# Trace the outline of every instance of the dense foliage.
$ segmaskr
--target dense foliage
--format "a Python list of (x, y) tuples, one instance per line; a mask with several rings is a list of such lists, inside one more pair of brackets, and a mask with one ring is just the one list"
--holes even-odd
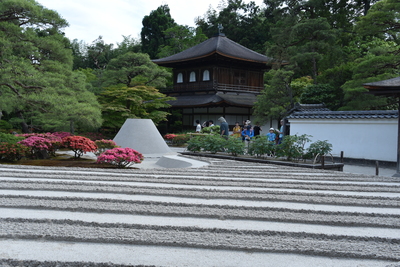
[[(287, 115), (296, 102), (307, 103), (324, 103), (333, 110), (351, 110), (390, 109), (395, 108), (396, 99), (371, 96), (365, 93), (364, 83), (398, 77), (400, 58), (400, 43), (398, 38), (399, 30), (398, 21), (400, 17), (400, 4), (397, 0), (333, 1), (310, 0), (306, 1), (280, 0), (265, 0), (265, 13), (271, 22), (271, 40), (267, 42), (266, 53), (276, 60), (277, 70), (272, 70), (266, 74), (266, 89), (259, 98), (255, 108), (255, 115), (261, 120), (268, 118), (279, 119)], [(309, 77), (313, 84), (304, 84), (299, 87), (296, 81), (305, 77)]]
[(13, 135), (14, 134), (1, 133), (0, 131), (0, 143), (3, 142), (10, 143), (14, 144), (24, 139), (25, 139), (25, 137)]
[(68, 39), (64, 37), (61, 30), (69, 24), (55, 12), (43, 7), (33, 0), (6, 0), (0, 2), (0, 109), (13, 124), (20, 125), (23, 132), (28, 132), (33, 128), (43, 131), (68, 130), (73, 132), (75, 126), (84, 129), (92, 129), (101, 126), (101, 116), (100, 107), (94, 95), (87, 90), (86, 78), (81, 72), (72, 70), (73, 57), (69, 47), (70, 43)]
[[(229, 38), (244, 46), (273, 58), (272, 70), (265, 74), (265, 89), (259, 97), (254, 109), (257, 122), (270, 118), (281, 119), (297, 103), (324, 103), (333, 110), (397, 109), (398, 103), (396, 98), (376, 97), (365, 93), (364, 83), (398, 77), (400, 62), (400, 42), (399, 36), (400, 2), (396, 0), (303, 0), (264, 0), (263, 5), (257, 6), (254, 2), (246, 3), (242, 0), (228, 0), (221, 2), (216, 10), (211, 8), (204, 14), (197, 14), (195, 27), (177, 24), (171, 15), (168, 4), (163, 4), (144, 17), (140, 40), (125, 35), (117, 45), (105, 43), (101, 36), (89, 44), (76, 40), (67, 40), (62, 31), (69, 24), (59, 14), (40, 5), (34, 0), (0, 0), (0, 116), (3, 130), (19, 129), (23, 132), (38, 131), (57, 131), (82, 132), (101, 127), (117, 129), (126, 118), (151, 118), (157, 123), (167, 120), (169, 105), (165, 102), (171, 99), (157, 91), (172, 83), (170, 71), (157, 66), (150, 60), (175, 54), (199, 43), (221, 31)], [(179, 128), (179, 121), (174, 121), (174, 127)]]

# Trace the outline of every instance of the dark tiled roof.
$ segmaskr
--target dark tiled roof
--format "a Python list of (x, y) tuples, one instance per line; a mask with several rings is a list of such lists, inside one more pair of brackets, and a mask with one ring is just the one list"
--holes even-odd
[(153, 62), (160, 65), (178, 62), (193, 60), (206, 57), (215, 54), (219, 54), (226, 57), (236, 59), (252, 62), (260, 63), (264, 63), (271, 62), (271, 58), (256, 52), (245, 47), (235, 42), (224, 36), (218, 35), (220, 36), (213, 37), (195, 46), (174, 55), (167, 57), (153, 60)]
[(398, 110), (372, 110), (370, 111), (332, 111), (310, 112), (304, 112), (298, 111), (293, 113), (286, 118), (291, 119), (391, 119), (398, 118)]
[(400, 94), (400, 77), (396, 77), (391, 79), (368, 83), (363, 84), (364, 87), (370, 91), (368, 93), (378, 96), (399, 96)]
[(400, 89), (400, 77), (396, 77), (391, 79), (385, 80), (369, 83), (365, 83), (364, 86), (371, 87), (396, 87)]
[(175, 96), (176, 100), (167, 102), (174, 107), (197, 107), (213, 105), (220, 105), (224, 103), (235, 106), (252, 107), (256, 101), (256, 95), (250, 94), (239, 94), (241, 95), (225, 93), (227, 94), (219, 93), (215, 94), (199, 95), (191, 95)]
[(290, 113), (296, 111), (309, 112), (316, 111), (314, 112), (327, 111), (331, 111), (329, 108), (328, 109), (324, 103), (318, 104), (304, 104), (296, 103), (294, 107), (291, 111)]

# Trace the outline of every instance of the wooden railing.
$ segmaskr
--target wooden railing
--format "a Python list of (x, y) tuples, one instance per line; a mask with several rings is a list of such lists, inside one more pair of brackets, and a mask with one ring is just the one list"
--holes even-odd
[(240, 85), (225, 84), (219, 83), (215, 83), (211, 82), (192, 83), (186, 84), (178, 84), (174, 86), (161, 89), (160, 92), (165, 93), (172, 93), (195, 92), (207, 92), (212, 91), (219, 92), (217, 91), (228, 92), (242, 92), (261, 93), (263, 87), (250, 86)]
[(217, 83), (217, 91), (221, 91), (238, 92), (247, 92), (260, 93), (263, 89), (263, 87), (247, 86), (241, 85), (237, 85), (225, 84)]

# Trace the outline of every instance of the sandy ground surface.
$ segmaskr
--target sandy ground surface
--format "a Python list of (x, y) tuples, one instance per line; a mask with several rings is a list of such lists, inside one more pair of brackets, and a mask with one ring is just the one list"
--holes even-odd
[[(345, 164), (344, 167), (343, 171), (346, 172), (357, 174), (375, 175), (376, 173), (376, 168), (373, 166), (357, 165)], [(392, 177), (396, 172), (396, 168), (391, 168), (379, 167), (379, 176), (381, 176)]]
[(400, 180), (391, 177), (297, 168), (224, 160), (191, 157), (189, 161), (193, 168), (165, 168), (157, 165), (158, 159), (149, 160), (144, 168), (127, 170), (85, 169), (0, 165), (0, 266), (81, 266), (90, 262), (91, 266), (297, 266), (372, 266), (377, 267), (400, 266)]

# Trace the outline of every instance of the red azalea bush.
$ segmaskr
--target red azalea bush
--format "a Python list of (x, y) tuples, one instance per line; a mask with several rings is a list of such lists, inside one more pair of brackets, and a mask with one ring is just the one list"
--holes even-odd
[(164, 139), (168, 140), (172, 140), (178, 135), (174, 134), (166, 134), (165, 136), (164, 134)]
[(84, 153), (91, 152), (96, 152), (97, 150), (97, 145), (91, 140), (85, 137), (81, 136), (67, 136), (69, 137), (64, 137), (62, 140), (61, 145), (72, 150), (75, 154), (74, 155), (75, 158), (80, 158)]
[(15, 144), (3, 142), (1, 143), (0, 144), (0, 158), (1, 160), (12, 161), (17, 161), (24, 157), (28, 153), (30, 149), (26, 146), (21, 144)]
[(165, 136), (164, 134), (164, 139), (168, 141), (172, 144), (181, 145), (187, 142), (190, 138), (190, 136), (186, 134), (166, 134)]
[(52, 133), (48, 132), (49, 133), (37, 133), (19, 134), (15, 135), (17, 136), (24, 137), (27, 139), (31, 137), (39, 137), (47, 139), (51, 144), (48, 148), (47, 151), (51, 156), (55, 156), (55, 152), (60, 148), (62, 138), (72, 135), (68, 132), (56, 132)]
[(59, 146), (61, 140), (59, 137), (49, 134), (51, 135), (49, 135), (45, 137), (35, 136), (31, 136), (23, 140), (18, 142), (18, 143), (26, 146), (30, 148), (29, 158), (46, 158), (49, 154), (54, 156), (56, 150)]
[(79, 134), (82, 136), (88, 138), (93, 141), (105, 139), (105, 138), (104, 134), (100, 133), (87, 132), (85, 133)]
[(190, 140), (190, 136), (187, 134), (179, 134), (178, 136), (177, 134), (175, 138), (174, 136), (173, 143), (177, 145), (182, 145), (186, 143), (186, 142)]
[(143, 160), (143, 155), (137, 151), (131, 148), (115, 148), (108, 150), (103, 153), (98, 157), (97, 162), (98, 163), (107, 163), (115, 165), (119, 167), (119, 168), (123, 168), (128, 166), (133, 163), (141, 163)]
[(100, 140), (96, 140), (95, 143), (97, 146), (97, 150), (98, 151), (94, 152), (97, 157), (101, 154), (105, 152), (106, 150), (119, 147), (119, 146), (115, 145), (117, 144), (112, 140), (107, 140), (104, 139)]

